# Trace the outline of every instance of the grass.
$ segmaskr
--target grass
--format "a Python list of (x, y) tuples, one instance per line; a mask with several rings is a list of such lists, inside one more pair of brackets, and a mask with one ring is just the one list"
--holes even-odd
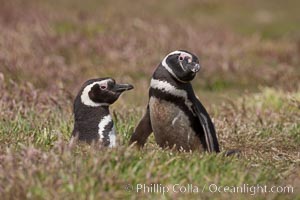
[[(79, 146), (70, 146), (68, 141), (72, 127), (72, 114), (62, 109), (58, 109), (59, 102), (49, 102), (44, 105), (43, 111), (36, 107), (26, 108), (26, 113), (18, 112), (19, 107), (13, 107), (12, 111), (16, 111), (10, 120), (2, 120), (0, 124), (1, 152), (1, 191), (4, 199), (15, 198), (45, 199), (60, 198), (79, 199), (118, 198), (137, 198), (141, 196), (148, 198), (152, 196), (160, 197), (161, 194), (151, 193), (144, 194), (133, 191), (125, 191), (128, 184), (134, 187), (138, 184), (150, 185), (155, 183), (172, 188), (172, 184), (178, 184), (182, 187), (192, 184), (202, 189), (206, 185), (206, 190), (200, 194), (202, 198), (218, 198), (223, 197), (224, 193), (211, 193), (208, 189), (209, 184), (215, 184), (221, 186), (239, 186), (243, 184), (254, 185), (258, 184), (271, 186), (276, 185), (283, 186), (293, 184), (288, 181), (290, 176), (298, 172), (299, 168), (299, 114), (300, 94), (279, 92), (269, 88), (262, 88), (260, 93), (242, 96), (234, 102), (224, 104), (215, 108), (213, 113), (221, 144), (224, 149), (239, 148), (242, 153), (240, 157), (224, 157), (223, 154), (213, 155), (194, 153), (182, 153), (158, 149), (152, 137), (145, 149), (139, 151), (126, 145), (141, 112), (133, 109), (126, 112), (118, 111), (113, 107), (120, 147), (113, 149), (96, 149), (85, 145)], [(171, 193), (166, 193), (166, 198), (197, 198), (199, 193)], [(298, 193), (297, 185), (293, 185), (295, 194), (272, 194), (273, 198), (290, 197), (296, 197)], [(238, 198), (247, 198), (251, 193), (233, 195)], [(2, 107), (2, 111), (9, 112), (9, 110)], [(232, 194), (225, 194), (230, 199)], [(259, 198), (263, 197), (255, 194)]]
[[(148, 1), (143, 3), (128, 1), (111, 2), (90, 0), (83, 5), (80, 1), (27, 1), (14, 0), (2, 2), (0, 9), (0, 188), (1, 199), (136, 199), (140, 198), (179, 199), (300, 199), (300, 137), (299, 32), (295, 28), (298, 22), (297, 1), (291, 0), (283, 4), (278, 1), (251, 1), (242, 2), (238, 0), (222, 1)], [(194, 89), (212, 116), (218, 133), (218, 137), (223, 151), (220, 155), (178, 152), (159, 149), (151, 135), (145, 149), (139, 150), (128, 146), (128, 141), (145, 108), (150, 77), (154, 69), (164, 55), (176, 49), (187, 49), (199, 55), (202, 69), (193, 82)], [(135, 89), (124, 94), (111, 108), (118, 134), (119, 146), (114, 149), (97, 148), (84, 145), (73, 146), (69, 141), (73, 126), (72, 105), (74, 97), (81, 85), (87, 78), (112, 76), (118, 81), (133, 83)], [(251, 191), (246, 193), (214, 192), (208, 190), (212, 183), (219, 186), (266, 185), (269, 189), (273, 186), (293, 186), (293, 192), (262, 193)], [(156, 184), (171, 190), (175, 183), (183, 189), (193, 185), (199, 192), (184, 192), (152, 193), (136, 192), (139, 184), (151, 185)], [(222, 154), (228, 149), (241, 149), (241, 156), (226, 157)], [(116, 10), (116, 4), (123, 8)]]

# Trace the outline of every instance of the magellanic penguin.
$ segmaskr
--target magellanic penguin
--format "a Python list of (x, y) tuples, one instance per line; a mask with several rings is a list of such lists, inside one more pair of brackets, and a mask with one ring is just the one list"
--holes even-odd
[(130, 144), (135, 142), (140, 148), (144, 145), (149, 135), (153, 132), (156, 141), (160, 147), (175, 148), (179, 150), (189, 151), (200, 150), (198, 151), (218, 152), (220, 151), (215, 129), (211, 119), (206, 110), (195, 95), (190, 81), (194, 79), (196, 74), (200, 69), (199, 59), (193, 54), (187, 51), (179, 50), (170, 53), (163, 59), (153, 74), (150, 85), (149, 94), (149, 100), (146, 112), (137, 126), (130, 140)]
[(114, 79), (110, 78), (98, 78), (86, 81), (83, 85), (75, 99), (74, 104), (74, 129), (72, 133), (72, 138), (73, 138), (90, 143), (94, 142), (99, 143), (104, 146), (112, 147), (116, 146), (116, 141), (115, 130), (112, 118), (109, 111), (109, 106), (115, 102), (124, 91), (133, 89), (133, 86), (129, 84), (117, 84)]

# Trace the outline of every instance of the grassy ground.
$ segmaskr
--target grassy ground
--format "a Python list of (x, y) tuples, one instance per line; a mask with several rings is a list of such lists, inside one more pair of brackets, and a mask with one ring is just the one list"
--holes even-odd
[[(221, 199), (300, 199), (300, 61), (299, 2), (295, 0), (284, 1), (245, 1), (237, 0), (221, 1), (217, 0), (209, 1), (141, 1), (120, 0), (116, 2), (89, 0), (84, 3), (78, 0), (44, 1), (0, 0), (0, 189), (1, 199), (94, 199), (137, 198)], [(146, 147), (140, 151), (127, 146), (127, 142), (147, 103), (147, 90), (151, 75), (156, 66), (167, 53), (177, 49), (186, 49), (200, 56), (202, 70), (193, 82), (196, 92), (213, 117), (222, 149), (239, 148), (242, 152), (239, 158), (195, 153), (181, 153), (159, 149), (151, 137)], [(97, 149), (86, 146), (73, 146), (68, 143), (73, 126), (72, 101), (81, 85), (87, 78), (111, 76), (120, 81), (132, 83), (136, 89), (126, 93), (111, 108), (116, 124), (120, 146), (115, 149)], [(242, 186), (246, 184), (249, 189), (247, 193), (215, 192), (209, 191), (214, 189), (212, 184), (220, 186)], [(166, 194), (137, 192), (139, 184), (154, 185), (171, 189)], [(288, 193), (286, 187), (284, 192), (255, 192), (252, 186), (273, 187), (293, 186), (293, 192)], [(179, 188), (188, 189), (192, 184), (195, 191), (177, 192)]]

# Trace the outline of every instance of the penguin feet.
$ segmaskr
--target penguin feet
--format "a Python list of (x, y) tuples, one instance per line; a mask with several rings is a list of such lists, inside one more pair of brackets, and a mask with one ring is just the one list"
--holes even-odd
[(224, 156), (228, 157), (229, 156), (235, 156), (240, 157), (241, 153), (241, 151), (237, 149), (229, 149), (231, 150), (226, 150), (224, 154)]

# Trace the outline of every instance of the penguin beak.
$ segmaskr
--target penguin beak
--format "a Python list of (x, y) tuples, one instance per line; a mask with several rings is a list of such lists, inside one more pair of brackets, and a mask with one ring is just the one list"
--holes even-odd
[(192, 62), (194, 63), (191, 63), (189, 67), (190, 69), (193, 73), (197, 73), (200, 69), (200, 65), (198, 63)]
[(134, 88), (132, 85), (128, 84), (115, 84), (115, 88), (113, 89), (117, 92), (120, 92), (121, 93), (125, 91), (130, 90)]

